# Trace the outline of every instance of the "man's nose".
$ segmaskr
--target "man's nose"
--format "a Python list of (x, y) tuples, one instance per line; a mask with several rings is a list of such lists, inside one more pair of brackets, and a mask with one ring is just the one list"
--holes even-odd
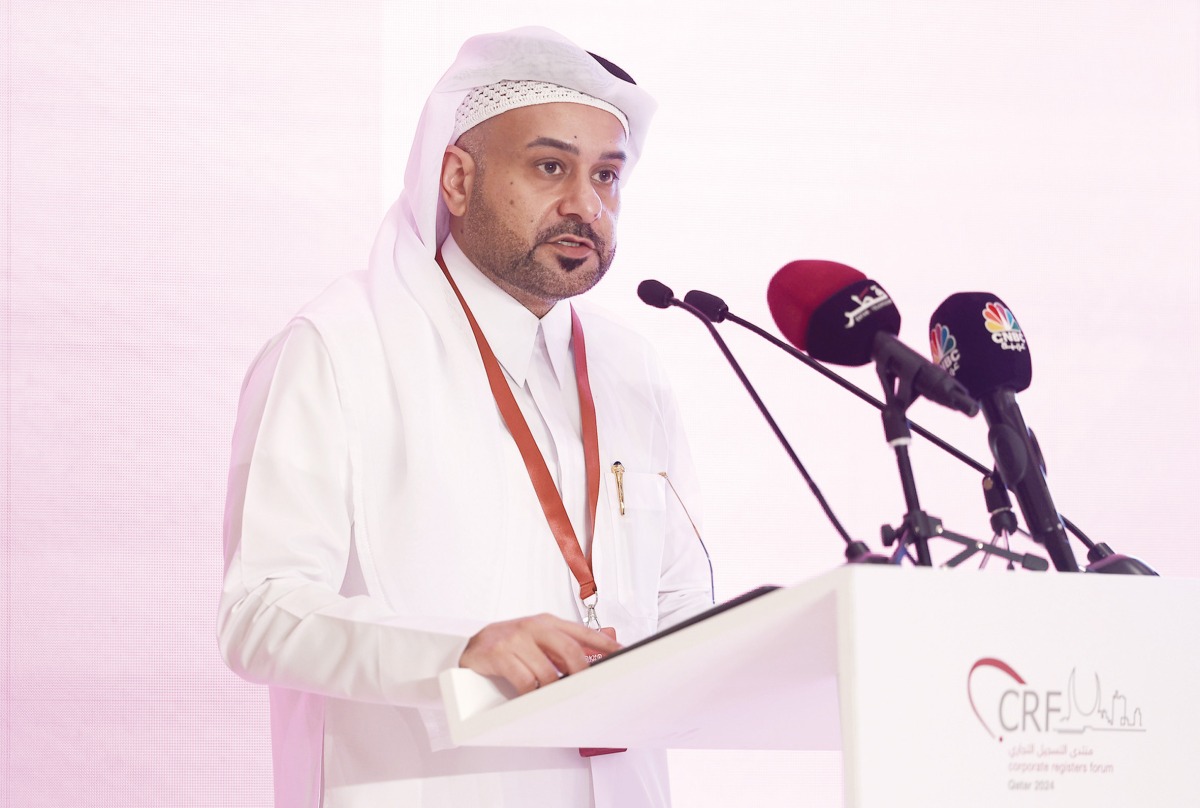
[(564, 195), (560, 202), (560, 214), (566, 216), (573, 216), (585, 223), (591, 223), (597, 220), (604, 209), (604, 205), (589, 176), (585, 174), (575, 176), (564, 190)]

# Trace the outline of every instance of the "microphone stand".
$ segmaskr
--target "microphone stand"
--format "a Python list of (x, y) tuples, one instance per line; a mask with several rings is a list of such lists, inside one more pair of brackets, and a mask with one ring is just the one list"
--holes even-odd
[(885, 438), (894, 451), (907, 510), (898, 530), (885, 525), (882, 530), (884, 544), (889, 547), (898, 537), (899, 545), (893, 560), (896, 564), (906, 553), (906, 544), (913, 543), (917, 555), (916, 564), (920, 566), (932, 566), (928, 542), (942, 527), (921, 508), (908, 451), (912, 438), (905, 412), (917, 397), (909, 378), (899, 377), (888, 362), (876, 362), (876, 370), (884, 389), (885, 405), (881, 412)]
[(871, 552), (865, 542), (851, 538), (832, 510), (824, 496), (773, 418), (723, 339), (717, 331), (711, 318), (698, 308), (687, 302), (676, 299), (670, 289), (660, 282), (648, 279), (638, 286), (638, 296), (644, 302), (657, 308), (678, 307), (690, 313), (703, 323), (792, 461), (802, 476), (827, 517), (846, 545), (845, 555), (847, 563), (868, 564), (889, 564), (885, 557)]
[[(946, 566), (954, 566), (978, 550), (986, 556), (995, 555), (1009, 560), (1009, 569), (1016, 560), (1026, 569), (1048, 570), (1047, 560), (1030, 554), (1016, 554), (996, 546), (999, 541), (1017, 533), (1029, 536), (1026, 531), (1019, 529), (1006, 489), (996, 473), (919, 425), (903, 419), (902, 437), (909, 428), (984, 476), (984, 491), (994, 537), (989, 545), (945, 531), (938, 520), (932, 519), (933, 531), (926, 539), (936, 535), (973, 548), (952, 559)], [(885, 409), (884, 404), (820, 363), (751, 322), (732, 313), (724, 300), (707, 292), (692, 289), (685, 297), (685, 302), (712, 323), (721, 323), (727, 319), (765, 339), (881, 411)], [(1138, 559), (1118, 554), (1105, 543), (1095, 543), (1072, 521), (1060, 513), (1059, 517), (1067, 530), (1078, 538), (1088, 550), (1088, 572), (1125, 574), (1158, 575), (1155, 571)], [(660, 308), (672, 305), (673, 295), (668, 288), (656, 281), (644, 281), (638, 292), (643, 301)], [(868, 552), (862, 542), (855, 542), (848, 547), (847, 556), (853, 561), (867, 560), (877, 564), (880, 558)], [(908, 467), (907, 478), (916, 501), (915, 487), (905, 448), (903, 464)], [(889, 534), (895, 536), (894, 528), (884, 525), (885, 542), (890, 543)], [(895, 389), (881, 374), (885, 389), (891, 391)], [(902, 544), (897, 554), (901, 559), (905, 551)], [(912, 397), (901, 409), (902, 414), (911, 403)], [(885, 413), (885, 433), (888, 421)], [(916, 511), (921, 514), (918, 502)]]
[[(985, 502), (989, 515), (989, 520), (993, 533), (991, 545), (996, 547), (1002, 540), (1004, 549), (1011, 550), (1009, 539), (1012, 535), (1021, 532), (1007, 490), (999, 478), (998, 471), (994, 471), (983, 476), (982, 487)], [(984, 557), (980, 565), (981, 570), (986, 565), (988, 558)], [(1008, 566), (1009, 570), (1015, 569), (1010, 559)]]
[(1034, 570), (1047, 570), (1049, 565), (1045, 559), (1029, 554), (1020, 554), (946, 530), (940, 520), (924, 511), (920, 504), (908, 449), (912, 436), (906, 415), (907, 410), (917, 397), (910, 374), (897, 373), (891, 362), (876, 361), (876, 370), (885, 391), (885, 404), (881, 411), (885, 437), (894, 450), (906, 506), (905, 516), (898, 527), (882, 525), (881, 532), (885, 547), (898, 543), (891, 562), (898, 564), (907, 556), (910, 543), (916, 549), (916, 565), (932, 567), (928, 543), (930, 538), (943, 538), (962, 545), (965, 549), (945, 563), (946, 567), (955, 567), (977, 552), (1000, 557), (1010, 562), (1020, 562), (1023, 568)]

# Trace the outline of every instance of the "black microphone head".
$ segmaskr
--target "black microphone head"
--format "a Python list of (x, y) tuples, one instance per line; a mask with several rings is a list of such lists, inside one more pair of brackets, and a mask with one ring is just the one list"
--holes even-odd
[(673, 292), (668, 286), (654, 279), (647, 279), (640, 283), (637, 290), (638, 297), (646, 304), (659, 308), (668, 308), (674, 298)]
[(807, 260), (789, 263), (774, 275), (768, 289), (769, 307), (779, 329), (793, 344), (814, 358), (834, 364), (856, 366), (870, 362), (876, 337), (879, 333), (898, 334), (901, 322), (900, 315), (891, 298), (881, 286), (853, 268), (830, 261)]
[(981, 292), (951, 294), (934, 312), (930, 321), (931, 358), (959, 380), (975, 398), (980, 398), (999, 389), (1010, 389), (1017, 393), (1030, 385), (1032, 371), (1030, 355), (1026, 338), (1011, 310), (994, 294)]
[(728, 314), (730, 308), (722, 299), (714, 295), (698, 290), (691, 290), (685, 296), (684, 301), (701, 312), (710, 320), (715, 323), (723, 322)]

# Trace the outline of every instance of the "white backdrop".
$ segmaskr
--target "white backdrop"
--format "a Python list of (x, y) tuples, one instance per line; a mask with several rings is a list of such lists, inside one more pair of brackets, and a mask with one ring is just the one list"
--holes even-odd
[[(644, 156), (625, 193), (619, 261), (593, 297), (652, 336), (673, 374), (707, 492), (705, 531), (723, 598), (763, 582), (794, 583), (841, 562), (841, 544), (701, 327), (680, 311), (648, 310), (633, 295), (643, 277), (721, 294), (739, 315), (770, 326), (763, 292), (774, 270), (797, 257), (841, 260), (882, 281), (907, 317), (901, 337), (924, 353), (928, 314), (952, 291), (993, 290), (1011, 306), (1031, 341), (1035, 381), (1019, 400), (1045, 451), (1057, 505), (1095, 538), (1147, 559), (1164, 575), (1200, 577), (1200, 552), (1190, 532), (1200, 446), (1198, 342), (1190, 323), (1200, 284), (1200, 9), (1194, 0), (1075, 2), (758, 2), (712, 12), (691, 4), (431, 3), (97, 3), (0, 0), (3, 184), (2, 246), (4, 531), (0, 548), (4, 673), (0, 795), (3, 806), (262, 806), (270, 803), (265, 693), (223, 670), (213, 640), (225, 467), (240, 375), (261, 342), (338, 273), (362, 266), (382, 209), (398, 192), (409, 139), (425, 95), (467, 35), (526, 24), (547, 24), (628, 69), (662, 104)], [(722, 331), (850, 531), (878, 547), (878, 525), (899, 520), (904, 505), (877, 414), (754, 337), (726, 326)], [(680, 807), (757, 803), (838, 805), (841, 762), (835, 754), (684, 753), (673, 756), (675, 798)], [(977, 477), (919, 441), (912, 453), (924, 506), (961, 533), (988, 536)], [(984, 460), (984, 425), (918, 402), (910, 415)], [(847, 373), (874, 394), (875, 377), (864, 367)], [(1088, 605), (1063, 603), (1064, 624)]]

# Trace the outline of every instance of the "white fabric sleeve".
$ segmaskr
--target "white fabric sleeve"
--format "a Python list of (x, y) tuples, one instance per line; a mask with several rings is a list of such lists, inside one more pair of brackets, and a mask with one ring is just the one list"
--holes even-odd
[(384, 604), (366, 595), (345, 596), (340, 593), (352, 555), (353, 524), (346, 429), (332, 364), (322, 340), (311, 324), (298, 320), (261, 351), (244, 382), (233, 440), (224, 529), (226, 569), (218, 619), (218, 642), (225, 661), (234, 672), (249, 680), (352, 700), (423, 707), (439, 704), (436, 674), (457, 664), (469, 637), (408, 626)]

